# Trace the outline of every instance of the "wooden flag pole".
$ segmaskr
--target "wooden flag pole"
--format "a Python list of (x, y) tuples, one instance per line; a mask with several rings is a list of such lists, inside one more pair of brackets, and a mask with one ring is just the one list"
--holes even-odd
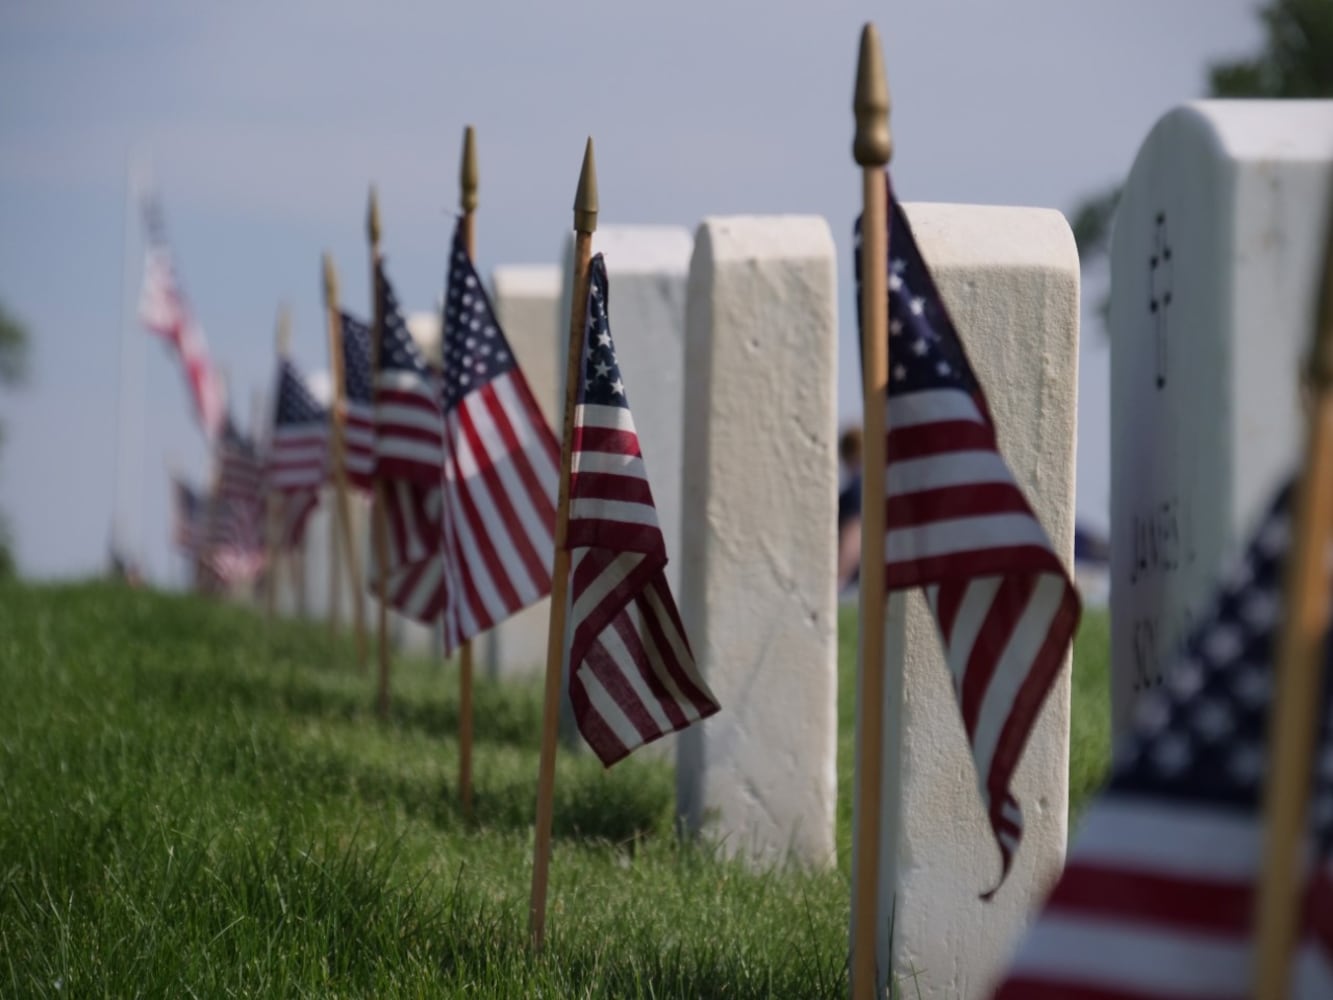
[(863, 207), (861, 231), (861, 290), (864, 439), (862, 479), (862, 539), (860, 569), (860, 668), (858, 697), (860, 724), (857, 733), (857, 812), (856, 883), (853, 890), (852, 993), (854, 1000), (869, 1000), (876, 995), (877, 903), (881, 825), (882, 750), (884, 722), (885, 539), (886, 404), (888, 360), (887, 243), (887, 183), (884, 171), (893, 151), (888, 124), (889, 97), (879, 35), (874, 25), (867, 22), (862, 32), (853, 106), (856, 124), (853, 152), (855, 161), (863, 168)]
[[(378, 626), (378, 679), (377, 712), (381, 720), (387, 720), (389, 712), (389, 673), (390, 667), (388, 621), (387, 583), (388, 541), (383, 480), (377, 474), (374, 483), (374, 504), (373, 529), (377, 568)], [(385, 320), (381, 307), (382, 296), (379, 284), (380, 242), (380, 220), (376, 193), (373, 186), (370, 193), (367, 220), (367, 230), (371, 260), (371, 286), (373, 303), (372, 342), (371, 349), (372, 377), (377, 382), (380, 357), (380, 346)], [(373, 396), (378, 404), (379, 389), (376, 383)]]
[(1306, 826), (1325, 646), (1328, 637), (1330, 597), (1328, 555), (1333, 538), (1333, 222), (1330, 218), (1318, 315), (1309, 366), (1312, 394), (1303, 469), (1297, 488), (1284, 586), (1284, 617), (1279, 642), (1274, 698), (1269, 715), (1269, 753), (1264, 796), (1264, 863), (1256, 907), (1257, 949), (1255, 1000), (1282, 1000), (1287, 997), (1291, 963), (1300, 920)]
[(592, 137), (587, 142), (574, 207), (575, 245), (557, 512), (555, 529), (553, 567), (537, 798), (532, 890), (530, 904), (530, 931), (533, 950), (540, 951), (544, 940), (546, 901), (550, 859), (557, 732), (565, 644), (570, 558), (566, 546), (568, 528), (573, 426), (578, 392), (588, 298), (592, 235), (596, 228), (598, 200)]
[(364, 595), (357, 550), (354, 539), (345, 464), (345, 432), (346, 412), (345, 389), (345, 365), (342, 342), (342, 328), (336, 272), (330, 254), (323, 255), (323, 287), (327, 318), (332, 389), (331, 424), (331, 457), (336, 496), (336, 516), (330, 520), (334, 536), (331, 540), (333, 574), (331, 584), (332, 620), (335, 633), (340, 595), (337, 583), (340, 576), (339, 549), (346, 560), (353, 601), (354, 630), (358, 668), (363, 674), (367, 669), (367, 655), (364, 614)]
[[(460, 677), (459, 682), (459, 782), (461, 801), (464, 817), (472, 816), (473, 686), (473, 644), (468, 638), (461, 646), (459, 660)], [(460, 206), (463, 212), (461, 222), (463, 239), (468, 256), (475, 263), (476, 250), (475, 233), (475, 213), (478, 203), (478, 172), (474, 128), (470, 124), (465, 130), (460, 172)]]
[[(274, 619), (276, 611), (277, 581), (279, 554), (279, 523), (281, 503), (277, 492), (270, 487), (266, 489), (265, 503), (266, 507), (266, 559), (267, 569), (265, 582), (266, 616), (270, 622)], [(290, 350), (291, 331), (289, 310), (285, 303), (280, 305), (275, 337), (277, 358), (280, 362), (288, 357)], [(270, 441), (270, 454), (272, 445)]]

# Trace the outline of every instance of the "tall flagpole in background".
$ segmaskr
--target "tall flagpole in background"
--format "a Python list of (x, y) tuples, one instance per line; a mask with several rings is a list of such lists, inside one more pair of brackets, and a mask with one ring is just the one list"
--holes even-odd
[(123, 273), (116, 429), (115, 485), (110, 542), (112, 554), (135, 564), (142, 574), (142, 491), (146, 445), (145, 404), (146, 374), (146, 335), (139, 328), (137, 291), (144, 260), (141, 236), (143, 200), (150, 188), (151, 172), (149, 157), (140, 149), (133, 149), (127, 158), (125, 212), (124, 216)]
[[(459, 660), (460, 675), (459, 740), (459, 787), (464, 817), (470, 817), (472, 813), (473, 680), (473, 649), (471, 639), (466, 639), (461, 646)], [(475, 266), (476, 254), (475, 227), (475, 213), (478, 203), (478, 188), (479, 178), (475, 144), (475, 130), (470, 124), (465, 130), (460, 170), (460, 206), (463, 212), (461, 222), (463, 239), (468, 256)], [(442, 321), (441, 336), (445, 335)]]

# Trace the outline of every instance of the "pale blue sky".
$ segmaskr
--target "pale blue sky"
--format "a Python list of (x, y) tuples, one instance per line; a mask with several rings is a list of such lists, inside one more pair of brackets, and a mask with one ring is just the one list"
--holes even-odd
[[(252, 390), (269, 379), (275, 306), (285, 297), (294, 307), (296, 357), (307, 369), (325, 366), (317, 256), (327, 247), (340, 265), (348, 304), (365, 304), (364, 196), (372, 179), (381, 190), (386, 246), (401, 298), (418, 309), (433, 304), (442, 284), (463, 124), (477, 125), (482, 173), (478, 260), (486, 274), (498, 263), (558, 260), (585, 135), (596, 135), (603, 222), (696, 224), (706, 214), (802, 212), (825, 216), (838, 239), (841, 298), (841, 412), (858, 410), (849, 236), (860, 187), (850, 156), (850, 97), (859, 25), (874, 18), (882, 30), (894, 103), (895, 184), (902, 199), (1070, 207), (1082, 194), (1123, 177), (1151, 124), (1174, 104), (1203, 94), (1207, 61), (1255, 48), (1260, 36), (1250, 0), (1125, 0), (1097, 5), (1056, 0), (902, 3), (683, 0), (653, 5), (629, 2), (340, 3), (293, 0), (281, 4), (9, 3), (0, 8), (0, 298), (28, 324), (36, 340), (32, 384), (0, 400), (9, 439), (0, 458), (0, 505), (12, 518), (22, 570), (38, 577), (83, 575), (103, 568), (111, 524), (119, 346), (124, 319), (126, 180), (132, 150), (149, 152), (188, 292), (245, 417)], [(169, 579), (167, 462), (203, 476), (207, 458), (175, 364), (155, 341), (147, 345), (141, 535), (149, 575)], [(1109, 496), (1106, 346), (1089, 322), (1082, 353), (1078, 508), (1084, 519), (1104, 527)], [(130, 281), (137, 295), (139, 241), (134, 233)]]

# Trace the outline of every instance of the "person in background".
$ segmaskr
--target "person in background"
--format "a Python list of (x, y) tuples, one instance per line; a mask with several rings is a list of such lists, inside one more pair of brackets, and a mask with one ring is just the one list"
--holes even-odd
[(862, 432), (858, 426), (845, 429), (839, 440), (838, 450), (842, 468), (838, 502), (837, 590), (841, 595), (856, 581), (858, 574), (861, 542)]

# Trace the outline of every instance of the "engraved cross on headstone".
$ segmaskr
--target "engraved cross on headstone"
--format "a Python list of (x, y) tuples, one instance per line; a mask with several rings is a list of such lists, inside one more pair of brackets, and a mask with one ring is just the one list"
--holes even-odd
[(1166, 343), (1168, 317), (1167, 313), (1172, 301), (1172, 250), (1168, 241), (1164, 212), (1156, 215), (1153, 252), (1150, 258), (1150, 280), (1151, 296), (1149, 306), (1154, 321), (1156, 348), (1156, 386), (1159, 390), (1165, 387), (1167, 370)]

